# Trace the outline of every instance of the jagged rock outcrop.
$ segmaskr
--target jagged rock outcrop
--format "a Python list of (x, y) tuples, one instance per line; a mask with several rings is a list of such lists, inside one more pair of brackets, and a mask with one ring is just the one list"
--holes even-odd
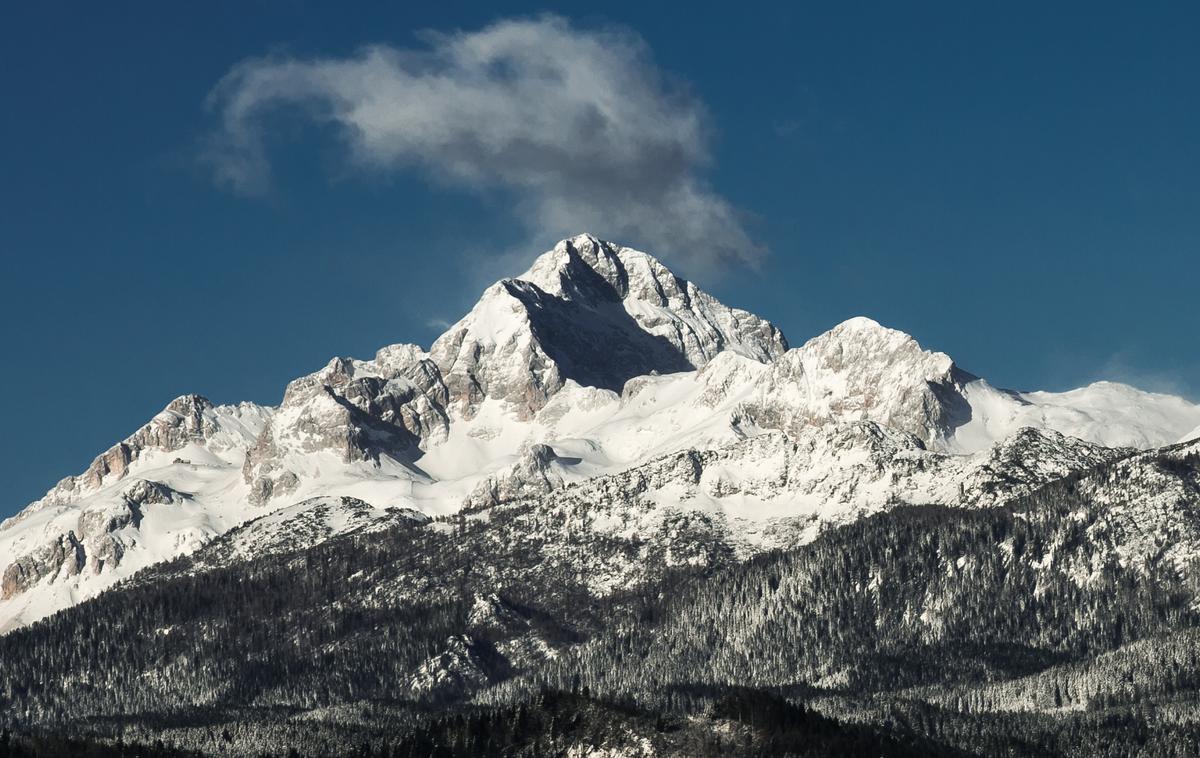
[(450, 424), (446, 413), (447, 391), (436, 366), (416, 345), (395, 345), (382, 349), (371, 362), (335, 357), (324, 369), (289, 383), (279, 410), (247, 454), (242, 474), (251, 488), (250, 500), (258, 506), (273, 498), (293, 493), (299, 485), (299, 476), (288, 468), (288, 458), (318, 452), (331, 452), (344, 462), (376, 462), (385, 455), (402, 462), (418, 459), (421, 446), (444, 439)]
[(202, 443), (219, 429), (213, 414), (214, 406), (209, 400), (198, 395), (184, 395), (174, 400), (148, 423), (128, 438), (98, 456), (82, 475), (65, 479), (51, 493), (64, 499), (83, 491), (97, 489), (109, 478), (122, 478), (127, 471), (130, 463), (148, 449), (175, 451), (192, 442)]
[(126, 487), (121, 498), (114, 502), (99, 504), (80, 510), (73, 528), (54, 538), (43, 547), (12, 562), (4, 569), (2, 595), (6, 599), (26, 590), (47, 576), (75, 577), (85, 570), (95, 575), (119, 565), (126, 549), (126, 541), (117, 533), (129, 527), (137, 528), (141, 522), (143, 506), (151, 504), (177, 504), (185, 501), (185, 495), (160, 482), (138, 479)]
[(561, 487), (564, 483), (562, 468), (578, 461), (578, 459), (561, 459), (551, 446), (540, 444), (533, 444), (524, 451), (513, 465), (488, 477), (478, 485), (462, 504), (465, 510), (474, 510), (513, 500), (545, 494)]
[(85, 554), (82, 546), (73, 531), (52, 541), (35, 551), (14, 561), (6, 567), (0, 580), (0, 599), (7, 599), (27, 590), (47, 576), (73, 576), (79, 574), (85, 564)]
[[(140, 429), (96, 458), (84, 473), (63, 479), (42, 498), (0, 525), (0, 555), (4, 556), (1, 599), (12, 600), (49, 576), (51, 582), (76, 582), (107, 572), (119, 565), (131, 543), (121, 533), (139, 528), (144, 506), (183, 503), (188, 497), (163, 482), (142, 478), (123, 485), (130, 472), (152, 459), (168, 464), (167, 455), (192, 447), (208, 456), (210, 467), (225, 458), (239, 458), (271, 416), (271, 410), (249, 403), (232, 406), (217, 406), (197, 394), (177, 398)], [(0, 629), (6, 620), (0, 616)]]
[(187, 495), (176, 490), (164, 483), (147, 479), (138, 479), (124, 489), (123, 498), (132, 506), (137, 507), (153, 504), (167, 504), (180, 503), (187, 499)]

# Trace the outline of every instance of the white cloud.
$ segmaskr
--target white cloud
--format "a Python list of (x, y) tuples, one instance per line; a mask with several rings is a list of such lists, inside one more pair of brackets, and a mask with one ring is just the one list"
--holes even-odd
[(703, 104), (663, 79), (641, 39), (626, 30), (580, 30), (558, 16), (502, 21), (477, 31), (426, 35), (427, 47), (415, 50), (373, 45), (348, 58), (301, 59), (272, 57), (246, 60), (231, 70), (211, 93), (209, 102), (221, 121), (206, 153), (219, 181), (242, 193), (258, 193), (270, 187), (268, 116), (286, 107), (335, 129), (356, 167), (371, 170), (419, 170), (435, 181), (480, 191), (500, 188), (513, 192), (516, 213), (530, 233), (542, 237), (590, 231), (694, 265), (758, 261), (765, 252), (747, 234), (737, 210), (705, 182), (699, 172), (710, 162)]

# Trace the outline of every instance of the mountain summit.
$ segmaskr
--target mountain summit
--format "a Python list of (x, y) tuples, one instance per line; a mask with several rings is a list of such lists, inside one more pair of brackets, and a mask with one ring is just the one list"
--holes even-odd
[(748, 312), (727, 307), (691, 283), (680, 278), (648, 254), (583, 235), (563, 241), (537, 259), (525, 274), (490, 286), (473, 310), (436, 341), (429, 353), (445, 377), (452, 403), (469, 417), (485, 398), (507, 401), (525, 418), (537, 412), (567, 381), (620, 393), (628, 379), (649, 374), (666, 374), (699, 369), (724, 349), (767, 363), (787, 350), (787, 341), (774, 325)]

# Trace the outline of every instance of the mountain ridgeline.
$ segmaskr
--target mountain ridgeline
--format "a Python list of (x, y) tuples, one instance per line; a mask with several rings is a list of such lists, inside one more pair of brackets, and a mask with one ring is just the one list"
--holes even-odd
[(220, 406), (188, 394), (0, 527), (0, 757), (8, 755), (997, 755), (1194, 755), (1200, 753), (1200, 445), (1200, 406), (1108, 382), (1064, 393), (999, 390), (906, 335), (857, 317), (795, 348), (767, 320), (722, 304), (648, 255), (585, 235), (561, 242), (521, 276), (499, 282), (428, 350), (411, 344), (383, 347), (372, 360), (341, 358), (287, 386), (279, 406)]

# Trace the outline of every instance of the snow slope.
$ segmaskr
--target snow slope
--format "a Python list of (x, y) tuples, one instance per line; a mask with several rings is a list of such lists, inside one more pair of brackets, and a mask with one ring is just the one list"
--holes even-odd
[(240, 473), (245, 450), (271, 413), (254, 405), (214, 406), (197, 396), (185, 396), (176, 400), (142, 429), (98, 458), (84, 475), (65, 479), (43, 498), (0, 525), (0, 555), (7, 558), (0, 583), (0, 631), (27, 623), (92, 596), (139, 569), (194, 550), (244, 520), (247, 488)]
[[(1068, 392), (1011, 392), (994, 388), (983, 379), (967, 383), (962, 392), (972, 410), (970, 421), (953, 431), (949, 445), (952, 449), (977, 450), (1021, 427), (1050, 429), (1108, 446), (1147, 449), (1170, 444), (1188, 438), (1186, 431), (1200, 423), (1200, 407), (1178, 397), (1142, 391), (1128, 385), (1111, 382), (1100, 382)], [(1198, 427), (1191, 436), (1200, 434)]]

